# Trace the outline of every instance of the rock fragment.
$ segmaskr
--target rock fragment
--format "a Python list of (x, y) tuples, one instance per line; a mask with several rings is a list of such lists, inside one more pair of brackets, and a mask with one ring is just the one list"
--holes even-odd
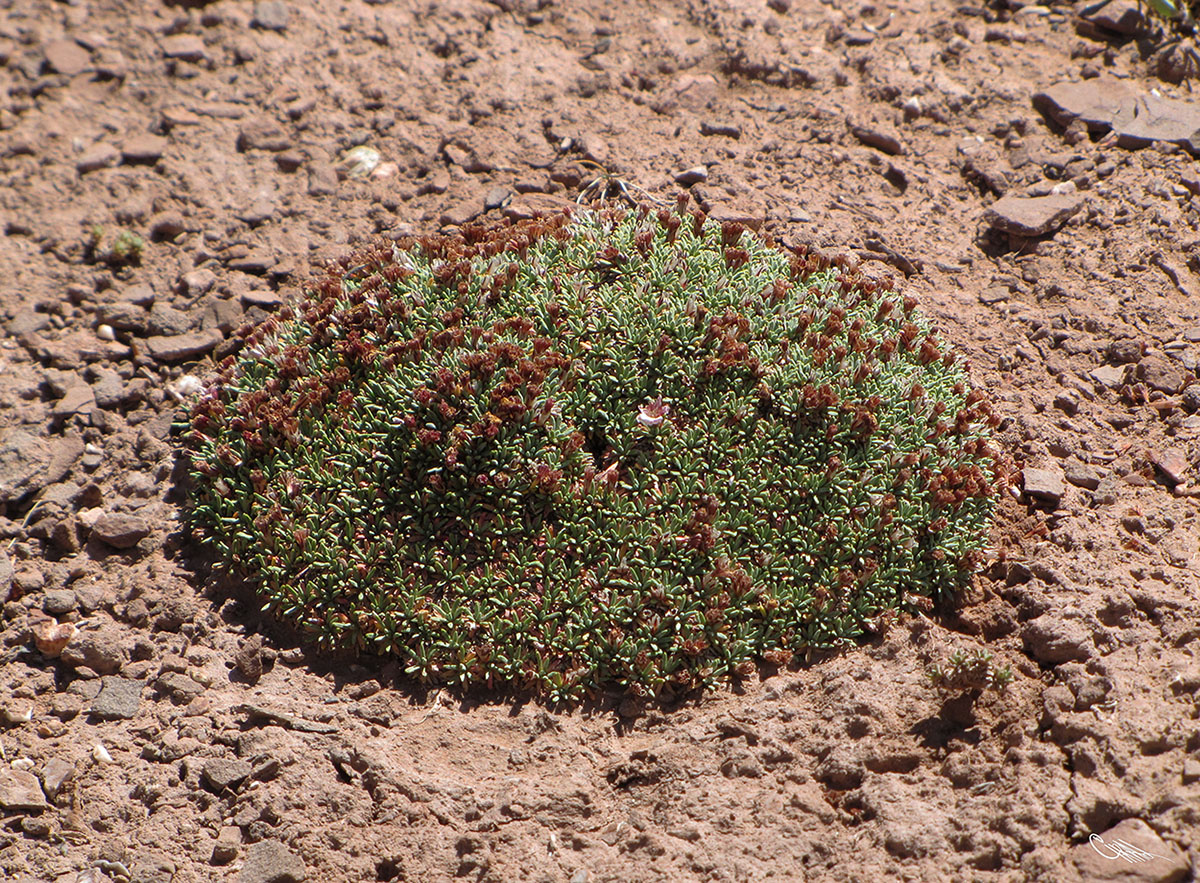
[(1000, 231), (1026, 237), (1038, 237), (1057, 231), (1082, 207), (1083, 201), (1081, 197), (1067, 194), (1051, 194), (1038, 197), (1022, 197), (1011, 195), (1003, 197), (986, 210), (985, 218), (990, 225)]
[(284, 31), (288, 26), (290, 15), (290, 11), (286, 3), (281, 0), (261, 0), (254, 5), (252, 25), (259, 28), (277, 31)]
[(196, 63), (206, 60), (208, 56), (207, 50), (203, 41), (200, 37), (189, 34), (176, 34), (164, 38), (161, 42), (162, 53), (166, 58), (175, 59)]
[(303, 861), (278, 841), (265, 840), (252, 845), (247, 849), (245, 861), (238, 879), (238, 883), (302, 883), (306, 877), (306, 869)]
[(125, 142), (121, 149), (121, 155), (126, 163), (135, 164), (150, 164), (158, 161), (161, 157), (169, 143), (166, 138), (150, 133), (142, 133), (132, 137)]
[(1069, 855), (1084, 880), (1100, 883), (1170, 883), (1184, 879), (1190, 869), (1187, 857), (1173, 845), (1163, 840), (1141, 819), (1127, 818), (1099, 834), (1094, 834), (1089, 840), (1072, 848)]
[(0, 808), (7, 812), (41, 812), (49, 808), (37, 777), (28, 771), (15, 769), (3, 764), (0, 768)]
[(72, 39), (58, 39), (45, 44), (44, 52), (47, 65), (55, 72), (72, 77), (84, 71), (88, 66), (91, 60), (90, 53)]
[(1023, 471), (1025, 493), (1029, 496), (1055, 506), (1060, 502), (1065, 493), (1064, 476), (1062, 471), (1056, 467), (1052, 468), (1037, 468), (1027, 467)]
[(249, 777), (252, 771), (251, 763), (239, 759), (215, 758), (204, 763), (201, 773), (201, 778), (206, 787), (218, 794), (229, 788), (235, 787)]
[(143, 683), (135, 680), (113, 676), (103, 677), (101, 691), (91, 704), (90, 713), (99, 720), (112, 720), (131, 719), (137, 715)]
[(1080, 619), (1063, 617), (1049, 612), (1026, 623), (1022, 631), (1022, 637), (1031, 655), (1040, 662), (1056, 665), (1072, 661), (1085, 661), (1092, 656), (1093, 641), (1086, 626)]
[(202, 356), (221, 343), (224, 338), (219, 329), (209, 329), (170, 336), (155, 336), (146, 339), (146, 347), (151, 357), (160, 362), (174, 362)]
[(110, 512), (101, 516), (92, 527), (92, 536), (117, 549), (131, 548), (151, 533), (151, 526), (144, 518), (128, 513), (116, 513)]
[(76, 162), (76, 170), (81, 175), (96, 171), (101, 169), (114, 167), (119, 163), (121, 156), (120, 152), (113, 146), (107, 143), (95, 145), (84, 152)]

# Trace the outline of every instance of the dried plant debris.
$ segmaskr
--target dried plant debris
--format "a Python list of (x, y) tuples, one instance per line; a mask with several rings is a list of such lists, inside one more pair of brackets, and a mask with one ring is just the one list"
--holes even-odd
[(796, 652), (848, 643), (892, 611), (951, 594), (977, 564), (1003, 470), (990, 439), (990, 405), (909, 298), (881, 288), (817, 255), (786, 250), (731, 223), (715, 224), (681, 198), (676, 209), (587, 211), (374, 246), (320, 278), (304, 300), (253, 330), (188, 412), (183, 428), (195, 483), (188, 518), (194, 537), (259, 588), (266, 610), (305, 629), (321, 646), (400, 657), (410, 675), (438, 683), (509, 685), (555, 701), (578, 699), (608, 685), (655, 696), (750, 673), (759, 659), (782, 665)]

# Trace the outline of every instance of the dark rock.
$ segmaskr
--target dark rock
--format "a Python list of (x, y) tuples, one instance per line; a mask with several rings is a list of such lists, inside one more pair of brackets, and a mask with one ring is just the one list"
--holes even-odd
[(113, 676), (103, 677), (101, 690), (90, 706), (90, 714), (101, 720), (131, 719), (137, 715), (143, 683), (140, 681)]
[(179, 211), (162, 211), (151, 217), (148, 226), (151, 237), (153, 241), (174, 240), (179, 236), (193, 229), (193, 225), (187, 221)]
[(228, 268), (236, 271), (258, 275), (262, 275), (274, 268), (278, 262), (277, 256), (273, 253), (261, 250), (256, 250), (240, 257), (232, 258), (225, 263)]
[(13, 769), (7, 765), (0, 765), (0, 809), (10, 813), (25, 812), (41, 812), (49, 808), (37, 777), (28, 771)]
[(1124, 364), (1138, 362), (1142, 357), (1145, 348), (1140, 341), (1128, 338), (1111, 341), (1106, 351), (1109, 358), (1116, 364)]
[(206, 787), (218, 794), (228, 788), (234, 788), (249, 777), (252, 771), (252, 765), (246, 760), (222, 758), (215, 758), (206, 762), (202, 769), (201, 778)]
[(92, 527), (92, 536), (117, 549), (125, 549), (134, 546), (151, 533), (151, 525), (143, 518), (127, 513), (110, 513), (102, 514)]
[(1138, 34), (1146, 29), (1146, 19), (1136, 0), (1108, 0), (1096, 9), (1097, 4), (1089, 4), (1090, 9), (1081, 14), (1084, 19), (1110, 32), (1130, 36)]
[(1064, 194), (1051, 194), (1039, 197), (1020, 197), (1012, 195), (1003, 197), (987, 209), (984, 216), (990, 225), (1001, 231), (1027, 237), (1037, 237), (1057, 231), (1082, 207), (1083, 201), (1081, 197)]
[(855, 125), (850, 126), (850, 133), (865, 145), (879, 150), (888, 155), (899, 155), (904, 154), (906, 150), (896, 134), (874, 126)]
[(1118, 145), (1127, 148), (1145, 147), (1156, 141), (1172, 142), (1194, 154), (1200, 154), (1200, 103), (1165, 98), (1152, 94), (1137, 95), (1123, 82), (1109, 78), (1099, 78), (1075, 83), (1062, 83), (1035, 95), (1033, 101), (1038, 110), (1066, 128), (1076, 119), (1082, 120), (1093, 133), (1116, 131)]
[(302, 883), (306, 877), (306, 869), (303, 861), (278, 841), (265, 840), (252, 845), (247, 849), (245, 861), (238, 879), (238, 883)]
[(168, 672), (156, 678), (155, 687), (162, 692), (168, 695), (175, 701), (182, 704), (189, 702), (204, 692), (206, 688), (185, 674), (178, 672)]
[(675, 175), (675, 182), (683, 186), (690, 186), (707, 181), (708, 177), (707, 167), (700, 165), (683, 170)]
[(487, 192), (484, 199), (484, 204), (485, 210), (492, 210), (501, 208), (511, 200), (511, 191), (506, 187), (494, 187)]
[(700, 134), (706, 136), (720, 136), (729, 137), (735, 139), (740, 139), (742, 132), (741, 127), (735, 124), (705, 121), (700, 124)]
[(1077, 618), (1067, 618), (1057, 613), (1047, 613), (1028, 622), (1022, 630), (1022, 637), (1031, 655), (1040, 662), (1056, 665), (1071, 661), (1085, 661), (1093, 655), (1093, 644), (1090, 633), (1083, 622)]
[(42, 602), (42, 610), (52, 616), (61, 616), (74, 610), (79, 605), (74, 592), (69, 589), (60, 589), (46, 592)]
[(146, 347), (149, 353), (155, 360), (163, 362), (174, 362), (201, 356), (209, 352), (225, 338), (218, 328), (171, 336), (162, 336), (146, 338)]

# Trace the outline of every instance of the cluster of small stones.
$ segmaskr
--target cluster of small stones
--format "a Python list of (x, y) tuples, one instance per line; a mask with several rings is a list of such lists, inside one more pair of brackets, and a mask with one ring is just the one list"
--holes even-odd
[(185, 431), (195, 485), (189, 519), (193, 533), (231, 571), (253, 581), (269, 612), (300, 627), (323, 647), (399, 657), (412, 675), (428, 681), (511, 686), (557, 700), (572, 700), (613, 685), (643, 696), (692, 689), (882, 629), (900, 608), (928, 605), (958, 587), (976, 566), (1003, 471), (989, 438), (990, 406), (908, 297), (899, 296), (816, 254), (787, 250), (732, 223), (711, 223), (682, 197), (675, 209), (587, 212), (374, 245), (320, 277), (304, 301), (252, 329), (187, 415)]

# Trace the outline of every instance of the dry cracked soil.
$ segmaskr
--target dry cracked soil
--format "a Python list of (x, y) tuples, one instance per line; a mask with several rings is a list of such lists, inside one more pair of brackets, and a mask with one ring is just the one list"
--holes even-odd
[[(1200, 874), (1200, 495), (1200, 172), (1200, 103), (1189, 89), (1189, 40), (1166, 45), (1135, 3), (1025, 5), (1024, 0), (820, 3), (815, 0), (429, 0), (8, 1), (0, 3), (0, 551), (0, 877), (22, 883), (350, 881), (1188, 881)], [(620, 190), (671, 199), (681, 186), (713, 216), (745, 220), (787, 242), (855, 256), (868, 274), (895, 278), (964, 353), (1004, 418), (999, 434), (1020, 470), (1000, 509), (985, 566), (956, 609), (911, 616), (864, 644), (663, 708), (607, 699), (571, 712), (513, 698), (421, 690), (386, 662), (318, 659), (195, 568), (181, 528), (172, 420), (194, 382), (239, 345), (237, 331), (296, 295), (314, 264), (344, 255), (360, 240), (531, 215)], [(925, 676), (928, 666), (984, 647), (1015, 674), (1006, 691), (938, 693)]]

